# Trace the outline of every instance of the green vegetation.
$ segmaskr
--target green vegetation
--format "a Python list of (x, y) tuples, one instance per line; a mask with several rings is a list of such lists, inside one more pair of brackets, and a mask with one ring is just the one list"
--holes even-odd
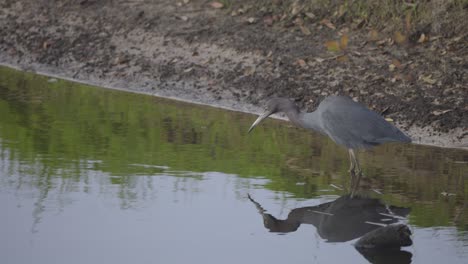
[[(138, 175), (151, 175), (170, 174), (178, 177), (177, 171), (191, 171), (191, 177), (198, 177), (197, 173), (217, 171), (251, 178), (255, 177), (269, 179), (265, 187), (275, 191), (288, 192), (298, 198), (309, 198), (324, 194), (343, 194), (331, 188), (330, 184), (349, 186), (347, 152), (329, 140), (299, 129), (291, 129), (286, 122), (270, 120), (247, 136), (246, 132), (254, 117), (249, 115), (126, 92), (103, 89), (60, 80), (50, 83), (46, 77), (0, 67), (0, 160), (20, 162), (18, 173), (35, 178), (22, 180), (43, 191), (46, 196), (48, 188), (55, 188), (53, 179), (75, 182), (85, 180), (89, 169), (111, 175), (111, 184), (131, 189), (138, 180)], [(380, 189), (384, 194), (382, 199), (395, 205), (411, 207), (413, 211), (411, 223), (422, 226), (450, 225), (454, 222), (462, 229), (467, 230), (468, 217), (465, 204), (468, 198), (466, 151), (432, 148), (414, 145), (386, 145), (361, 155), (366, 176), (365, 184), (371, 189)], [(4, 175), (0, 184), (8, 184), (8, 175)], [(442, 196), (441, 192), (453, 193), (457, 196)], [(131, 195), (121, 195), (122, 200), (131, 199)], [(187, 176), (181, 173), (181, 181)]]

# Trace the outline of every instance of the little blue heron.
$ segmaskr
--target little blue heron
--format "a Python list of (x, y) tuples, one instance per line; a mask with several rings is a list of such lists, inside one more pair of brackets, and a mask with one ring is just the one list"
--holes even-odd
[(284, 112), (292, 123), (300, 127), (318, 132), (331, 138), (334, 142), (347, 148), (349, 153), (350, 163), (350, 167), (349, 171), (354, 179), (355, 174), (361, 175), (361, 170), (357, 159), (353, 150), (360, 149), (367, 149), (388, 142), (411, 142), (410, 138), (393, 125), (386, 121), (383, 117), (359, 103), (346, 96), (329, 96), (323, 100), (314, 112), (306, 113), (301, 112), (295, 103), (285, 98), (274, 98), (268, 101), (265, 112), (250, 126), (249, 132), (263, 120), (274, 113), (280, 112)]

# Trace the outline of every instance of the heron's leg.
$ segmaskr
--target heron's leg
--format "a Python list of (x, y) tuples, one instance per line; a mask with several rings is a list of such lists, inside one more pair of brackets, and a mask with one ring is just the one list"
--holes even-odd
[(352, 161), (352, 168), (356, 174), (361, 174), (361, 168), (354, 152), (354, 150), (350, 149), (349, 150), (349, 157)]
[(349, 156), (350, 162), (350, 167), (348, 171), (349, 172), (352, 174), (354, 173), (355, 167), (354, 160), (353, 156), (354, 158), (354, 153), (352, 149), (348, 149)]
[(352, 169), (351, 174), (352, 178), (351, 187), (351, 198), (353, 197), (359, 185), (362, 174), (359, 164), (359, 163), (354, 152), (354, 150), (350, 149), (349, 148), (349, 152), (351, 163), (352, 164), (350, 170)]

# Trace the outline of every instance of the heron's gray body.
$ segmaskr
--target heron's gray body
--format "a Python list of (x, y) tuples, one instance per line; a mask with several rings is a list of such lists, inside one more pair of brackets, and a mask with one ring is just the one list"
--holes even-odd
[(345, 96), (329, 96), (323, 100), (315, 111), (310, 113), (302, 113), (299, 109), (292, 101), (282, 98), (273, 98), (268, 103), (265, 111), (250, 127), (249, 132), (263, 120), (272, 114), (278, 112), (284, 112), (295, 125), (308, 129), (316, 131), (331, 138), (334, 142), (347, 148), (349, 153), (350, 163), (350, 172), (353, 179), (357, 173), (358, 179), (355, 185), (358, 186), (361, 173), (360, 167), (354, 151), (356, 149), (365, 149), (385, 143), (390, 142), (411, 142), (411, 139), (381, 116), (373, 111)]
[(364, 149), (388, 142), (411, 142), (411, 139), (381, 116), (373, 111), (345, 96), (331, 96), (324, 99), (315, 111), (310, 113), (299, 113), (299, 125), (307, 129), (311, 129), (328, 136), (336, 143), (344, 146), (350, 149)]

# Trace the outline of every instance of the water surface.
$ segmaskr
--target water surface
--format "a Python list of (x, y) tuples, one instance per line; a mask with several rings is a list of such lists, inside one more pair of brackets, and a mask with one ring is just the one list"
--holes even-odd
[[(3, 263), (340, 263), (366, 263), (368, 259), (378, 263), (441, 263), (465, 263), (468, 256), (468, 151), (413, 145), (389, 144), (359, 155), (365, 174), (357, 200), (348, 198), (349, 182), (347, 152), (328, 139), (291, 126), (288, 122), (268, 120), (247, 136), (247, 130), (255, 116), (136, 94), (103, 89), (0, 68), (0, 207), (3, 217), (0, 226), (0, 253)], [(381, 224), (407, 223), (413, 232), (413, 245), (392, 253), (362, 254), (352, 246), (358, 237)]]

